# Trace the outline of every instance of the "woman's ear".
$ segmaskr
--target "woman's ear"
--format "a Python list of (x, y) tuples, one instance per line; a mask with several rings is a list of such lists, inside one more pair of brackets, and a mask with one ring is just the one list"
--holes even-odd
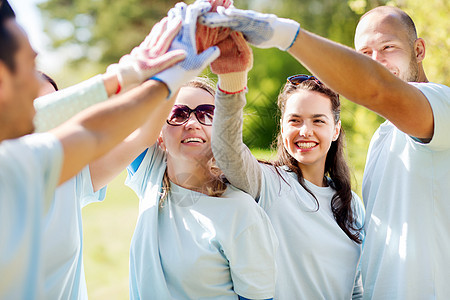
[(340, 134), (341, 128), (341, 120), (339, 120), (335, 127), (335, 131), (333, 137), (333, 141), (336, 141), (338, 138)]

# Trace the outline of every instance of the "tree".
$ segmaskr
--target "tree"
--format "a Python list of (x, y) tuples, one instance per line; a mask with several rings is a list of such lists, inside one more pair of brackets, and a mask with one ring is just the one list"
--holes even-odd
[[(74, 83), (105, 70), (106, 66), (116, 61), (141, 41), (155, 23), (162, 18), (177, 1), (151, 0), (49, 0), (39, 5), (46, 18), (46, 29), (53, 40), (54, 47), (72, 47), (74, 54), (69, 65), (64, 72), (64, 77), (70, 77)], [(448, 19), (450, 12), (450, 3), (445, 0), (431, 0), (425, 4), (418, 0), (346, 0), (287, 0), (281, 1), (259, 0), (235, 0), (235, 7), (247, 8), (269, 13), (274, 13), (282, 17), (291, 18), (300, 22), (302, 27), (327, 38), (352, 47), (355, 28), (360, 16), (369, 9), (381, 5), (395, 5), (407, 11), (415, 21), (420, 35), (427, 41), (427, 57), (424, 64), (430, 80), (450, 85), (449, 66), (445, 61), (449, 57), (450, 39), (450, 23)], [(278, 131), (279, 118), (276, 105), (277, 95), (289, 75), (309, 72), (288, 54), (275, 49), (254, 49), (254, 66), (249, 75), (247, 105), (245, 109), (244, 140), (250, 147), (266, 148), (270, 146)], [(347, 135), (349, 158), (360, 179), (370, 138), (383, 119), (368, 110), (342, 98), (342, 123)]]

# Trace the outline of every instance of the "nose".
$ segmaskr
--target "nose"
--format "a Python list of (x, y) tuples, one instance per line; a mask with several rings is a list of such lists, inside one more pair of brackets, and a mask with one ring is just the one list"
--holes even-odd
[(373, 51), (371, 57), (372, 59), (381, 63), (383, 61), (383, 57), (381, 53), (378, 51)]
[(192, 128), (201, 127), (201, 125), (197, 119), (195, 115), (195, 113), (191, 113), (189, 117), (187, 122), (185, 123), (185, 127), (188, 128)]
[(300, 128), (299, 135), (302, 136), (309, 137), (307, 136), (312, 136), (313, 133), (312, 126), (311, 126), (305, 122)]

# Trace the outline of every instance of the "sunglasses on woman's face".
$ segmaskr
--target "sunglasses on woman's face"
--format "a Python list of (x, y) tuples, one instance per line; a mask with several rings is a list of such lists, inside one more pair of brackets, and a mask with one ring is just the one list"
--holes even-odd
[(307, 75), (301, 74), (297, 75), (294, 75), (287, 78), (287, 82), (288, 82), (294, 85), (298, 85), (305, 81), (309, 80), (313, 80), (317, 82), (319, 84), (323, 84), (314, 76)]
[(209, 126), (213, 125), (212, 124), (214, 113), (214, 105), (207, 104), (198, 105), (194, 110), (185, 105), (174, 105), (166, 122), (170, 125), (175, 126), (179, 126), (185, 124), (189, 120), (191, 113), (194, 113), (199, 123), (203, 125)]

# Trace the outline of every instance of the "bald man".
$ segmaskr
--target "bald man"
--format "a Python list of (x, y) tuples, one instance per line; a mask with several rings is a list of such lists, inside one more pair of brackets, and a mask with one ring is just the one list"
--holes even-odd
[(236, 9), (218, 9), (218, 13), (211, 13), (201, 18), (200, 22), (211, 27), (225, 26), (242, 32), (250, 43), (261, 48), (277, 47), (288, 52), (328, 86), (348, 99), (373, 111), (387, 119), (374, 134), (368, 153), (363, 183), (363, 199), (366, 205), (365, 240), (361, 263), (365, 299), (447, 299), (450, 294), (450, 260), (447, 253), (450, 248), (450, 88), (444, 85), (428, 82), (422, 64), (425, 57), (425, 42), (417, 36), (414, 23), (406, 13), (395, 7), (377, 7), (364, 15), (358, 24), (355, 37), (356, 51), (301, 29), (298, 23), (271, 15)]

